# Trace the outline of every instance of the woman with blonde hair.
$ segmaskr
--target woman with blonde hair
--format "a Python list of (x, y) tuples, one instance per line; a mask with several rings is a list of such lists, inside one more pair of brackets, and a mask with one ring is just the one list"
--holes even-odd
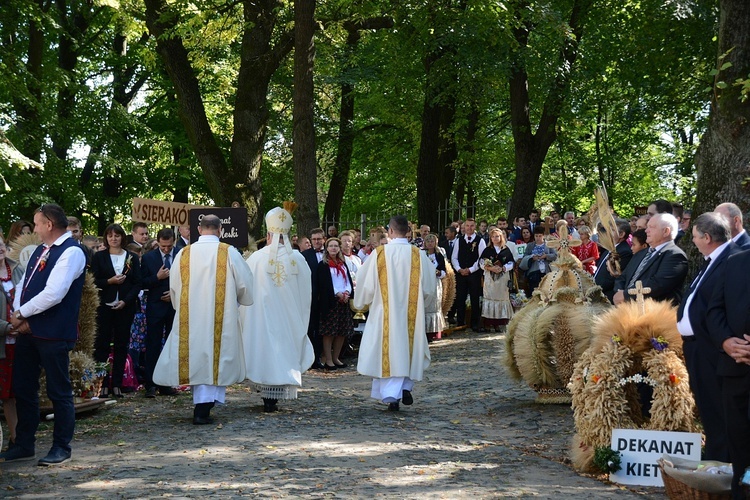
[(353, 318), (349, 303), (354, 291), (353, 281), (341, 249), (341, 241), (337, 238), (330, 238), (326, 241), (324, 255), (317, 267), (314, 281), (315, 287), (313, 298), (317, 306), (319, 321), (319, 333), (322, 337), (323, 345), (324, 366), (326, 370), (334, 370), (338, 368), (346, 368), (346, 364), (340, 361), (339, 357), (345, 341), (353, 332)]
[(445, 328), (445, 319), (442, 310), (442, 303), (443, 291), (442, 280), (446, 275), (446, 261), (441, 252), (437, 250), (437, 235), (433, 233), (428, 233), (423, 241), (424, 248), (423, 250), (435, 268), (437, 291), (435, 295), (425, 300), (424, 306), (426, 327), (425, 331), (429, 342), (441, 339), (442, 332)]
[(591, 239), (591, 229), (585, 225), (578, 226), (578, 231), (581, 241), (581, 245), (572, 248), (572, 253), (580, 260), (584, 270), (593, 276), (596, 270), (596, 262), (599, 257), (598, 245), (593, 241)]
[(489, 232), (490, 243), (480, 256), (480, 266), (484, 271), (482, 314), (485, 327), (494, 330), (502, 331), (513, 315), (513, 309), (510, 302), (509, 281), (513, 279), (513, 273), (515, 262), (513, 254), (507, 246), (505, 236), (502, 230), (495, 228)]

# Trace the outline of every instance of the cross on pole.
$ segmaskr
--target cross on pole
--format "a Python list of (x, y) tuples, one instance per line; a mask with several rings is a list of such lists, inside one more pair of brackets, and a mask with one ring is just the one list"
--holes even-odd
[(640, 308), (640, 311), (643, 315), (645, 312), (645, 303), (644, 296), (651, 293), (651, 288), (647, 287), (643, 287), (642, 281), (638, 280), (635, 284), (635, 288), (631, 289), (628, 289), (628, 294), (636, 297), (636, 301)]

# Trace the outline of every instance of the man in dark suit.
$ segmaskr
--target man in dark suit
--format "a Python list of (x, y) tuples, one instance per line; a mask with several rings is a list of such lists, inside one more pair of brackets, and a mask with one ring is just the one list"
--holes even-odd
[(135, 222), (132, 226), (131, 230), (131, 234), (126, 236), (125, 244), (123, 244), (123, 247), (127, 246), (127, 244), (134, 243), (141, 247), (148, 241), (149, 237), (149, 233), (147, 224), (143, 222)]
[[(314, 282), (318, 263), (322, 260), (325, 250), (325, 231), (321, 228), (316, 228), (311, 231), (310, 240), (313, 247), (301, 252), (311, 270), (313, 283), (313, 291), (316, 287)], [(315, 360), (312, 366), (315, 369), (324, 369), (324, 364), (320, 361), (323, 349), (322, 346), (322, 339), (318, 334), (318, 324), (319, 320), (317, 308), (313, 305), (310, 310), (310, 319), (308, 327), (308, 336), (313, 346), (315, 354)]]
[(145, 254), (141, 261), (142, 283), (144, 290), (148, 290), (146, 311), (147, 331), (145, 341), (145, 386), (147, 399), (156, 397), (157, 390), (161, 395), (172, 395), (177, 392), (171, 387), (161, 386), (157, 387), (153, 381), (153, 373), (162, 349), (162, 339), (171, 332), (175, 313), (169, 294), (169, 279), (170, 267), (178, 251), (174, 248), (175, 236), (171, 228), (164, 228), (157, 233), (157, 241), (159, 248)]
[[(611, 253), (604, 249), (596, 263), (596, 270), (594, 274), (594, 282), (601, 287), (603, 292), (611, 302), (615, 291), (614, 289), (616, 277), (612, 275), (607, 267), (607, 263), (611, 258)], [(615, 250), (619, 258), (619, 263), (621, 272), (625, 270), (633, 256), (633, 252), (627, 242), (631, 229), (628, 221), (621, 219), (617, 219), (616, 223), (618, 231), (617, 244)]]
[(745, 230), (743, 224), (743, 217), (742, 212), (736, 204), (732, 203), (722, 203), (716, 207), (715, 211), (726, 217), (729, 221), (731, 231), (732, 239), (742, 250), (750, 249), (750, 236)]
[(183, 226), (178, 226), (175, 245), (175, 249), (179, 252), (181, 249), (190, 244), (190, 226), (187, 225)]
[(675, 305), (679, 305), (682, 295), (681, 291), (688, 271), (687, 258), (685, 254), (673, 241), (678, 225), (676, 218), (672, 215), (659, 213), (650, 218), (647, 225), (647, 242), (650, 247), (645, 255), (639, 263), (629, 280), (620, 282), (623, 287), (615, 292), (612, 302), (617, 305), (627, 300), (632, 300), (636, 298), (629, 294), (627, 290), (634, 289), (637, 281), (641, 281), (644, 287), (650, 288), (649, 297), (658, 301), (670, 301)]
[(683, 349), (691, 387), (703, 425), (706, 441), (704, 459), (729, 462), (729, 447), (722, 408), (720, 379), (716, 372), (719, 359), (719, 352), (714, 346), (709, 333), (709, 325), (706, 319), (706, 312), (714, 290), (718, 283), (722, 267), (729, 256), (741, 250), (731, 241), (729, 224), (725, 217), (715, 212), (701, 214), (694, 222), (692, 229), (692, 240), (704, 258), (704, 262), (681, 303), (677, 315), (677, 327), (683, 339)]
[(453, 248), (457, 241), (457, 232), (454, 226), (451, 226), (446, 227), (444, 232), (445, 238), (441, 239), (440, 247), (444, 249), (447, 258), (450, 259), (453, 252)]
[(729, 453), (733, 468), (732, 495), (735, 500), (744, 499), (740, 483), (741, 476), (750, 464), (750, 282), (750, 251), (743, 251), (727, 258), (719, 274), (707, 312), (707, 323), (715, 348), (720, 350), (717, 372), (721, 379), (723, 411), (729, 442)]

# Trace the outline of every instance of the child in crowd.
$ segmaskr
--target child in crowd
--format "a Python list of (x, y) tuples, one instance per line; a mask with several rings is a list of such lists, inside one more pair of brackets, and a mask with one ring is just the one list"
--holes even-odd
[(538, 226), (534, 230), (534, 243), (526, 246), (525, 254), (520, 265), (521, 270), (525, 270), (527, 279), (526, 293), (527, 297), (531, 297), (532, 293), (539, 285), (542, 279), (550, 270), (550, 263), (556, 259), (557, 255), (554, 249), (547, 247), (544, 237), (544, 228)]

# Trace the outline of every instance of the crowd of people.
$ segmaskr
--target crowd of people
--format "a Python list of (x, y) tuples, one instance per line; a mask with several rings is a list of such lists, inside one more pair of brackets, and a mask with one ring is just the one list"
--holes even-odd
[[(210, 215), (201, 222), (199, 241), (189, 243), (189, 227), (163, 228), (150, 240), (148, 225), (135, 222), (129, 235), (117, 224), (108, 225), (102, 238), (82, 234), (80, 221), (47, 204), (36, 213), (33, 224), (18, 220), (8, 233), (8, 242), (33, 230), (43, 240), (25, 269), (7, 256), (6, 242), (0, 239), (0, 279), (3, 283), (0, 354), (0, 395), (10, 431), (10, 449), (0, 456), (4, 460), (29, 457), (38, 417), (28, 417), (36, 409), (39, 365), (47, 371), (47, 390), (57, 415), (53, 450), (39, 463), (59, 463), (69, 457), (73, 423), (62, 373), (70, 343), (75, 341), (75, 317), (62, 309), (78, 307), (83, 272), (91, 273), (101, 295), (94, 358), (102, 363), (112, 358), (111, 377), (100, 396), (123, 397), (123, 376), (128, 355), (137, 367), (147, 398), (175, 394), (175, 386), (191, 385), (195, 403), (194, 424), (208, 423), (213, 404), (223, 402), (225, 386), (248, 378), (261, 393), (265, 411), (276, 411), (278, 400), (294, 398), (305, 369), (335, 370), (348, 367), (341, 354), (355, 329), (354, 314), (371, 307), (361, 340), (357, 370), (373, 378), (372, 396), (395, 410), (413, 401), (411, 391), (430, 361), (427, 343), (439, 338), (450, 323), (477, 331), (503, 331), (519, 304), (512, 299), (522, 293), (530, 297), (558, 257), (549, 238), (558, 238), (555, 228), (560, 215), (554, 211), (542, 219), (538, 210), (511, 220), (501, 216), (492, 224), (471, 218), (454, 222), (439, 233), (394, 216), (387, 227), (373, 227), (365, 239), (357, 227), (340, 233), (335, 226), (313, 229), (309, 235), (290, 235), (292, 215), (280, 207), (267, 215), (268, 237), (245, 262), (236, 251), (219, 242), (220, 220)], [(586, 217), (564, 212), (570, 249), (613, 305), (634, 299), (635, 288), (645, 289), (651, 299), (674, 304), (690, 380), (706, 435), (706, 458), (733, 462), (736, 488), (739, 475), (750, 463), (750, 356), (748, 272), (750, 268), (750, 238), (743, 228), (742, 213), (736, 205), (724, 203), (693, 221), (690, 212), (664, 200), (655, 200), (643, 215), (617, 219), (614, 253), (598, 245), (601, 227), (593, 227)], [(687, 288), (688, 260), (678, 243), (688, 231), (706, 261)], [(442, 310), (447, 276), (455, 276), (455, 301)], [(214, 288), (225, 307), (217, 307), (205, 295)]]

